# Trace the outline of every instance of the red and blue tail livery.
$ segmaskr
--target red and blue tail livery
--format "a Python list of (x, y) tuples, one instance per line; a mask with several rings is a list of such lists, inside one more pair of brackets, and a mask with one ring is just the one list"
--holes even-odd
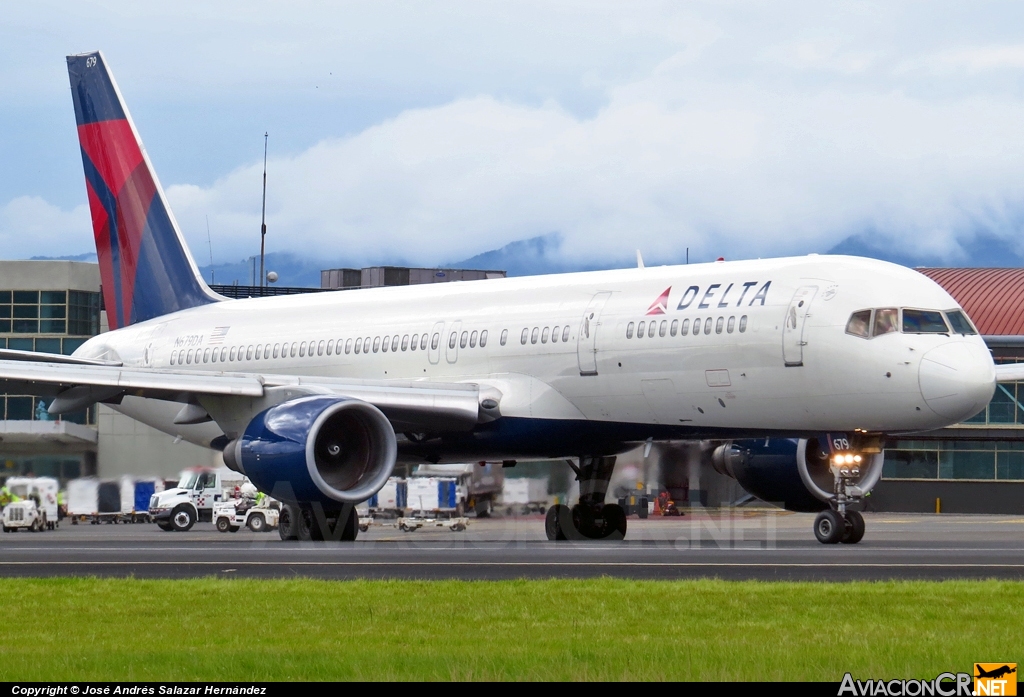
[(188, 251), (118, 89), (99, 51), (67, 57), (71, 86), (109, 327), (115, 329), (180, 310), (220, 300), (204, 283)]

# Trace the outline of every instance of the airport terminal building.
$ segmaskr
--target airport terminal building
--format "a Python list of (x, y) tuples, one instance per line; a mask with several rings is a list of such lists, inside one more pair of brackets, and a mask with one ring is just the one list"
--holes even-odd
[[(999, 385), (989, 407), (963, 424), (907, 439), (892, 440), (887, 444), (883, 479), (872, 496), (872, 509), (962, 512), (1024, 512), (1024, 384)], [(62, 480), (89, 475), (111, 478), (126, 474), (174, 478), (183, 467), (221, 465), (219, 453), (179, 441), (100, 404), (56, 419), (46, 412), (47, 400), (26, 395), (0, 394), (0, 477), (22, 474), (54, 476)], [(69, 261), (4, 261), (0, 263), (0, 348), (69, 354), (90, 337), (106, 330), (97, 264)], [(999, 362), (1018, 361), (1024, 356), (1024, 269), (976, 269), (936, 268), (919, 270), (939, 283), (964, 307)], [(226, 287), (232, 297), (304, 292), (353, 291), (357, 288), (502, 277), (504, 272), (390, 267), (324, 270), (322, 289)], [(697, 501), (707, 505), (731, 503), (727, 498), (707, 495), (715, 474), (691, 470), (690, 484)]]

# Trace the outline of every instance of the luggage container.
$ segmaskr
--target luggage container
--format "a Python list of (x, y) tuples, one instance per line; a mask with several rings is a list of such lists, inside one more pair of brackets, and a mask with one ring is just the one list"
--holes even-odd
[(425, 526), (449, 527), (453, 531), (465, 530), (469, 520), (460, 515), (457, 491), (457, 479), (450, 477), (414, 477), (407, 480), (408, 509), (406, 515), (398, 520), (399, 529), (410, 532)]
[(121, 494), (119, 481), (102, 481), (92, 476), (68, 481), (67, 500), (68, 516), (73, 524), (89, 522), (95, 524), (102, 522), (117, 523), (121, 516)]
[(120, 479), (120, 521), (133, 523), (144, 522), (149, 522), (148, 508), (150, 500), (154, 493), (162, 490), (162, 480), (150, 479), (136, 479), (127, 475)]
[(368, 500), (368, 518), (397, 518), (402, 516), (407, 505), (407, 480), (392, 476), (377, 493)]
[(67, 514), (73, 524), (90, 521), (94, 516), (98, 515), (98, 498), (99, 480), (92, 477), (69, 480), (67, 488)]
[(502, 503), (506, 508), (506, 512), (510, 515), (528, 513), (545, 513), (548, 505), (548, 480), (543, 478), (519, 478), (505, 478), (502, 496)]

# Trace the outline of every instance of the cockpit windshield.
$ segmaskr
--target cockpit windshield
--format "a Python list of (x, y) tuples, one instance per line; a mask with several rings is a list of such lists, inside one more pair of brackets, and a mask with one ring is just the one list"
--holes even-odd
[(860, 310), (852, 312), (845, 329), (846, 333), (866, 339), (896, 332), (908, 334), (950, 334), (950, 326), (954, 333), (965, 335), (976, 335), (977, 331), (966, 316), (961, 310), (942, 311), (907, 308), (877, 308)]
[(945, 312), (950, 325), (955, 333), (965, 335), (975, 335), (977, 332), (963, 312), (957, 310)]
[(938, 311), (931, 311), (911, 309), (903, 309), (903, 313), (902, 331), (905, 333), (914, 333), (918, 334), (927, 333), (950, 333), (943, 318), (943, 314)]
[(875, 310), (875, 315), (872, 336), (878, 336), (889, 333), (898, 331), (898, 310), (895, 308), (884, 308)]

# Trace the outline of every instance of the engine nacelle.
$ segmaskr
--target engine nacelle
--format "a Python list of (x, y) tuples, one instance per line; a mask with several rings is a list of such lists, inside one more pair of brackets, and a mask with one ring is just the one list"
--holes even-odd
[(861, 496), (869, 492), (880, 479), (884, 460), (884, 452), (862, 452), (848, 446), (845, 451), (839, 451), (822, 437), (809, 439), (786, 439), (782, 438), (733, 441), (717, 447), (712, 454), (712, 463), (716, 470), (735, 479), (746, 491), (763, 500), (793, 511), (814, 512), (829, 508), (827, 501), (834, 496), (835, 480), (831, 467), (836, 455), (848, 454), (861, 460), (844, 465), (853, 484), (850, 494)]
[(364, 401), (327, 395), (314, 395), (288, 401), (265, 410), (252, 419), (242, 436), (228, 444), (223, 454), (228, 466), (247, 475), (259, 489), (278, 499), (291, 503), (319, 502), (330, 507), (348, 503), (355, 504), (367, 500), (382, 487), (393, 472), (397, 455), (397, 444), (392, 425), (379, 409)]

